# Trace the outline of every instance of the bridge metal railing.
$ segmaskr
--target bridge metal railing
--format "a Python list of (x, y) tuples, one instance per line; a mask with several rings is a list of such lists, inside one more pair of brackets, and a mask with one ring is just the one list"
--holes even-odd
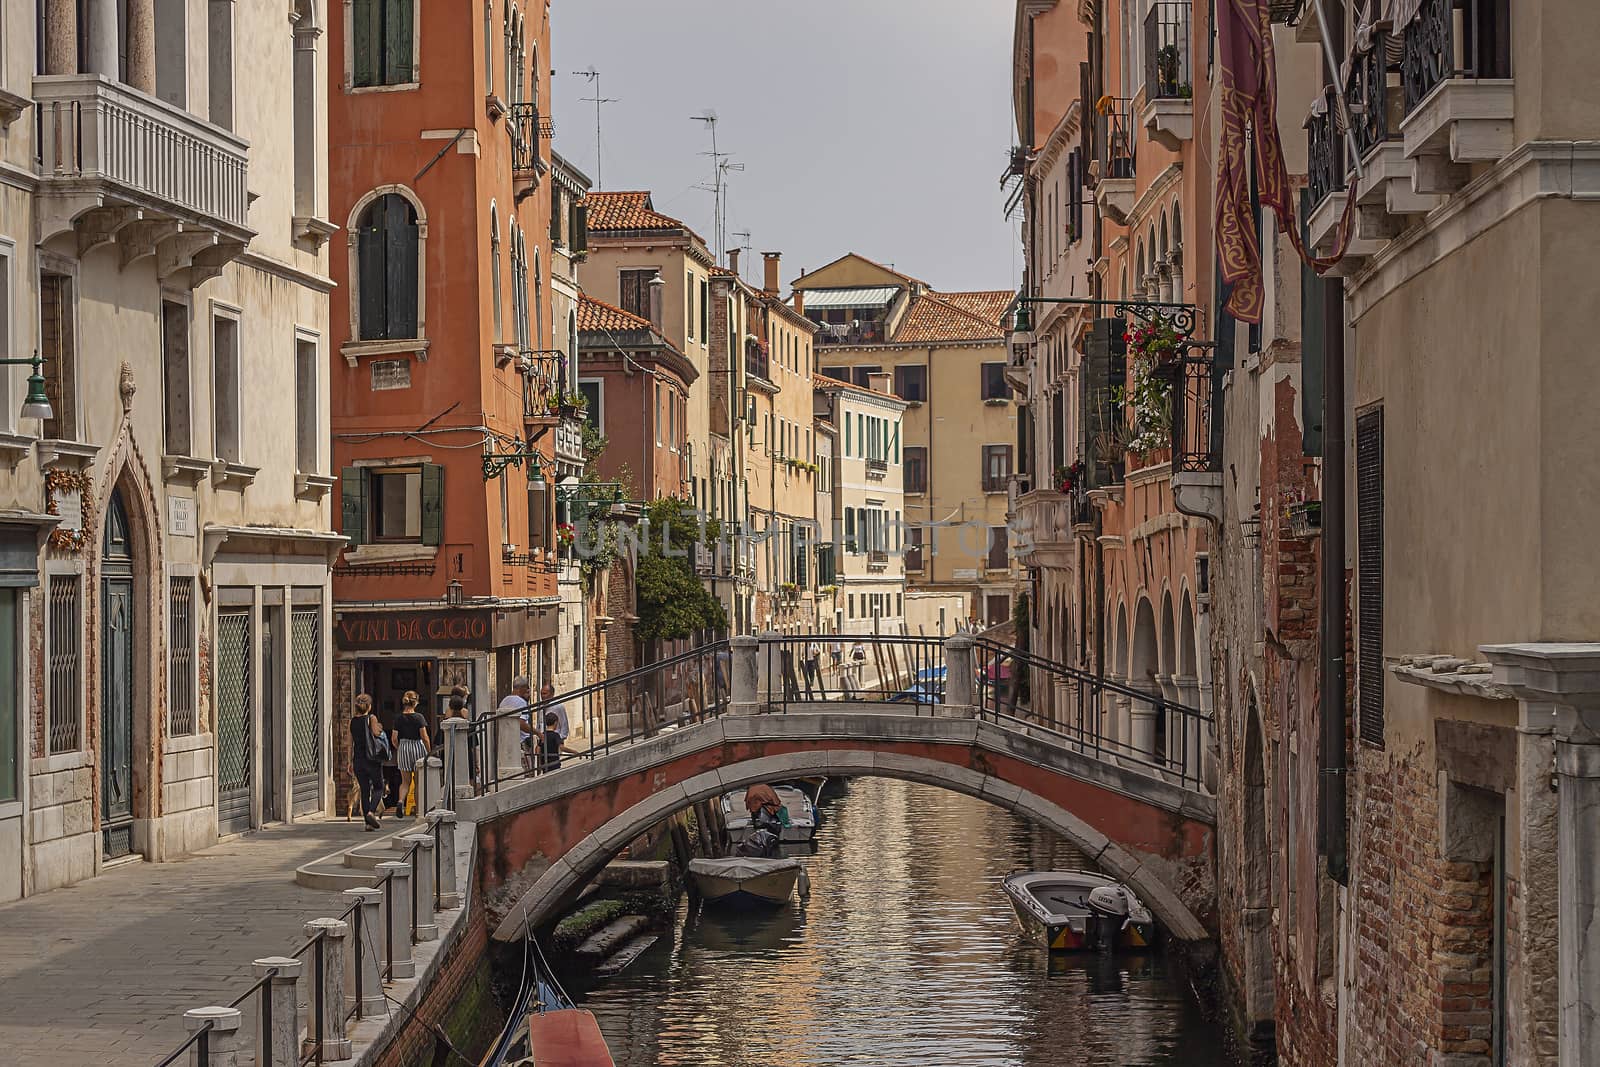
[(937, 637), (868, 634), (860, 635), (791, 635), (761, 638), (761, 703), (770, 711), (785, 712), (792, 707), (839, 700), (901, 704), (918, 710), (944, 703), (947, 669), (944, 639)]
[[(979, 716), (999, 723), (1012, 722), (1059, 736), (1064, 743), (1098, 759), (1138, 767), (1197, 791), (1205, 789), (1205, 765), (1212, 728), (1212, 715), (1157, 692), (1143, 690), (1090, 672), (1029, 654), (1016, 648), (980, 638), (973, 642), (974, 706)], [(1046, 685), (1054, 690), (1049, 701), (1041, 699)]]

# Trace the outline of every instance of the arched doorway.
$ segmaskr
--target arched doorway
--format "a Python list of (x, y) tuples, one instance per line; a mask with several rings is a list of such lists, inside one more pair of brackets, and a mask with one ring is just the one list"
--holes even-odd
[(1129, 685), (1143, 693), (1152, 694), (1151, 699), (1133, 698), (1131, 744), (1137, 758), (1154, 762), (1160, 755), (1157, 740), (1156, 708), (1154, 694), (1158, 693), (1159, 648), (1153, 608), (1148, 598), (1141, 596), (1136, 609), (1129, 674)]
[(130, 854), (133, 850), (134, 800), (134, 674), (136, 641), (134, 599), (134, 549), (127, 514), (120, 490), (113, 490), (107, 506), (101, 558), (102, 605), (100, 732), (100, 766), (101, 821), (104, 857), (112, 859)]

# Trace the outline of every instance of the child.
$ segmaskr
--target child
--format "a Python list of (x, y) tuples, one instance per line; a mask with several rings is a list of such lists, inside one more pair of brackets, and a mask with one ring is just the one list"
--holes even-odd
[(542, 773), (560, 768), (562, 752), (565, 751), (559, 729), (559, 716), (554, 712), (547, 712), (544, 717), (544, 728), (538, 740), (537, 747), (539, 768)]

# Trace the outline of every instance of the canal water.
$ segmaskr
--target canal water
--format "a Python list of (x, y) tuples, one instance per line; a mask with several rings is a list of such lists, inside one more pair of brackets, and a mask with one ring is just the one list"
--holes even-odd
[(939, 789), (885, 779), (854, 779), (842, 794), (825, 799), (815, 855), (807, 860), (812, 887), (810, 900), (764, 916), (701, 911), (684, 900), (676, 927), (624, 970), (580, 998), (599, 1020), (618, 1067), (1065, 1067), (1069, 1065), (1223, 1065), (1220, 1032), (1202, 1017), (1183, 984), (1160, 958), (1049, 955), (1017, 934), (999, 880), (1015, 870), (1087, 866), (1071, 846), (987, 803)]

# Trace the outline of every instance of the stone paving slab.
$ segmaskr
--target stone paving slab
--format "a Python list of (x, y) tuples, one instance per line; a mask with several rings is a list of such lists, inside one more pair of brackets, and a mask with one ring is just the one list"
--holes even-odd
[(12, 1067), (151, 1067), (185, 1038), (181, 1015), (190, 1008), (231, 1002), (252, 984), (251, 960), (288, 953), (304, 942), (303, 923), (321, 916), (335, 916), (345, 907), (338, 893), (303, 888), (293, 881), (296, 866), (367, 838), (359, 822), (321, 819), (244, 834), (178, 862), (128, 864), (86, 882), (0, 906), (0, 1063)]

